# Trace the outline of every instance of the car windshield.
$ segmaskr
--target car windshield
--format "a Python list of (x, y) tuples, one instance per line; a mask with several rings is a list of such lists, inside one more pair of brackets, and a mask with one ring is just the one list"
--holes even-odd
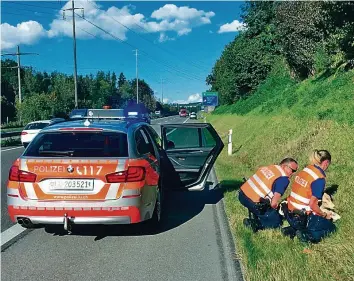
[(50, 123), (41, 122), (37, 122), (35, 123), (31, 123), (26, 125), (24, 129), (25, 130), (39, 130), (44, 128), (48, 126), (49, 124)]
[(127, 136), (125, 133), (107, 132), (48, 132), (39, 134), (32, 142), (24, 154), (24, 156), (33, 157), (49, 156), (54, 157), (128, 157), (128, 151)]

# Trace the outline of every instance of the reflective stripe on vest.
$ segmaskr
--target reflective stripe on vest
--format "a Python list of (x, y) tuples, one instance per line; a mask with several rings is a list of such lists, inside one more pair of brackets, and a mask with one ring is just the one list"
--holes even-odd
[(320, 178), (326, 178), (315, 166), (311, 165), (302, 170), (295, 178), (295, 180), (292, 186), (292, 190), (290, 195), (288, 198), (288, 207), (290, 211), (299, 210), (305, 209), (309, 214), (312, 211), (309, 205), (312, 195), (311, 184), (316, 180)]
[(271, 199), (274, 195), (272, 191), (273, 184), (275, 180), (282, 176), (287, 176), (283, 170), (280, 166), (276, 165), (271, 165), (271, 166), (259, 168), (255, 174), (251, 177), (241, 186), (241, 190), (243, 191), (246, 196), (254, 202), (259, 202), (261, 198), (265, 198), (267, 197)]

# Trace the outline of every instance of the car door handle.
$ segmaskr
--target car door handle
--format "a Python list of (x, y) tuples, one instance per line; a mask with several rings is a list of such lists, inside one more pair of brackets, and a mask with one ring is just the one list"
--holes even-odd
[(182, 157), (177, 157), (178, 160), (184, 161), (186, 159)]

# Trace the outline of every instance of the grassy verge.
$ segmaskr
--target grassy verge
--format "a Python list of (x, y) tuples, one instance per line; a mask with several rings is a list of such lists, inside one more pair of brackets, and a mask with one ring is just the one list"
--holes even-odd
[[(278, 116), (258, 116), (212, 115), (207, 118), (214, 126), (226, 143), (226, 136), (229, 129), (233, 129), (234, 154), (228, 157), (226, 149), (221, 154), (216, 166), (217, 173), (225, 192), (226, 210), (234, 236), (247, 273), (247, 280), (322, 280), (354, 280), (354, 236), (352, 232), (354, 228), (354, 210), (351, 203), (354, 197), (354, 181), (352, 175), (354, 168), (353, 155), (354, 139), (354, 126), (336, 123), (331, 121), (308, 121)], [(304, 252), (305, 246), (295, 239), (294, 241), (282, 236), (279, 231), (267, 230), (254, 234), (243, 226), (242, 221), (247, 215), (246, 209), (239, 203), (236, 194), (243, 176), (251, 176), (258, 166), (277, 162), (285, 156), (291, 156), (297, 158), (301, 167), (306, 165), (309, 152), (315, 148), (326, 148), (332, 153), (333, 162), (328, 171), (328, 185), (335, 184), (339, 186), (334, 198), (337, 209), (342, 218), (337, 224), (338, 230), (334, 235), (317, 245), (310, 245), (309, 250)]]
[(21, 141), (19, 137), (11, 137), (3, 139), (1, 141), (1, 147), (16, 146), (21, 145)]
[[(230, 106), (220, 106), (213, 115), (208, 115), (208, 121), (212, 123), (226, 144), (228, 130), (233, 128), (233, 156), (227, 156), (227, 149), (223, 151), (216, 164), (217, 173), (225, 192), (226, 209), (232, 231), (246, 270), (247, 279), (252, 281), (265, 280), (309, 280), (313, 281), (354, 280), (354, 210), (352, 202), (354, 198), (354, 181), (353, 177), (354, 165), (354, 71), (325, 73), (301, 82), (293, 81), (281, 66), (273, 71), (267, 79), (250, 98), (238, 102)], [(242, 221), (247, 215), (247, 211), (238, 201), (236, 192), (242, 183), (242, 178), (251, 176), (259, 166), (278, 162), (287, 155), (297, 159), (301, 169), (307, 164), (309, 153), (314, 149), (328, 149), (332, 155), (332, 164), (327, 173), (327, 185), (338, 185), (338, 189), (334, 197), (336, 208), (342, 218), (336, 223), (338, 230), (335, 234), (316, 245), (310, 245), (308, 249), (296, 239), (293, 241), (281, 235), (280, 231), (264, 231), (254, 234), (243, 226)], [(284, 197), (290, 193), (290, 187)]]

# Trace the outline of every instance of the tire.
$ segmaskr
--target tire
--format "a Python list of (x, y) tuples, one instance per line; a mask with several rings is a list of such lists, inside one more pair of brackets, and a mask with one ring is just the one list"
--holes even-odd
[(162, 209), (163, 195), (161, 191), (161, 188), (159, 188), (153, 213), (152, 217), (147, 222), (147, 227), (151, 230), (158, 230), (161, 225), (162, 221), (163, 215)]
[(29, 143), (23, 143), (24, 148), (27, 148), (28, 144)]

